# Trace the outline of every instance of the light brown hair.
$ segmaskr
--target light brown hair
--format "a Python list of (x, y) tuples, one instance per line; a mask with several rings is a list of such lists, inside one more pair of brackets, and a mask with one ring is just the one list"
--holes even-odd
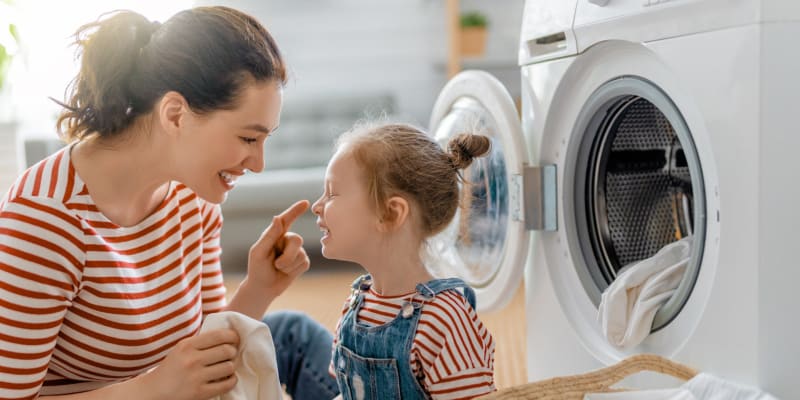
[(130, 11), (117, 11), (106, 14), (97, 21), (81, 26), (75, 34), (75, 43), (81, 62), (80, 71), (67, 89), (65, 107), (57, 122), (58, 130), (69, 142), (93, 134), (108, 136), (115, 135), (133, 123), (136, 118), (151, 111), (155, 103), (168, 91), (176, 91), (184, 97), (195, 113), (206, 113), (214, 110), (235, 108), (237, 98), (246, 83), (276, 80), (282, 84), (286, 83), (286, 68), (277, 44), (265, 28), (251, 16), (228, 7), (198, 7), (177, 13), (163, 24), (149, 21), (140, 14)]
[(379, 124), (367, 122), (359, 124), (339, 137), (336, 145), (337, 149), (345, 149), (363, 169), (369, 195), (374, 205), (375, 211), (381, 219), (391, 221), (392, 217), (386, 207), (387, 200), (394, 196), (401, 196), (414, 204), (419, 211), (417, 218), (423, 238), (433, 235), (444, 229), (454, 216), (459, 206), (459, 182), (461, 178), (460, 170), (469, 166), (474, 158), (486, 154), (490, 148), (490, 139), (485, 136), (467, 133), (462, 133), (452, 138), (445, 150), (421, 129), (405, 124)]

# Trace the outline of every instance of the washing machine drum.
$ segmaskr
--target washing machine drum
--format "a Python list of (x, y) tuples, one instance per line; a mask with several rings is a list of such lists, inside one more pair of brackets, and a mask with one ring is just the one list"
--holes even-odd
[[(695, 249), (702, 248), (705, 220), (702, 175), (691, 135), (677, 108), (664, 93), (647, 81), (633, 78), (625, 78), (610, 82), (596, 91), (587, 103), (578, 126), (582, 138), (576, 164), (574, 192), (577, 236), (581, 247), (584, 264), (582, 272), (590, 277), (584, 284), (594, 286), (590, 292), (601, 293), (615, 280), (620, 270), (628, 265), (653, 256), (663, 247), (686, 236), (694, 235)], [(694, 253), (678, 291), (656, 317), (653, 330), (661, 328), (674, 318), (688, 298), (699, 270), (699, 255)]]

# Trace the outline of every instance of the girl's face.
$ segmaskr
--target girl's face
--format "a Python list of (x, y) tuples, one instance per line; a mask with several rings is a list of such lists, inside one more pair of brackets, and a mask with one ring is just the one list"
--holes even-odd
[(312, 211), (317, 217), (317, 223), (324, 234), (321, 240), (323, 255), (327, 258), (350, 261), (362, 264), (368, 250), (373, 249), (380, 237), (379, 222), (368, 195), (368, 190), (360, 167), (351, 154), (343, 148), (335, 153), (326, 170), (323, 195), (312, 205)]
[(180, 136), (178, 148), (175, 155), (178, 180), (191, 188), (202, 198), (213, 203), (222, 203), (226, 198), (228, 192), (235, 186), (236, 180), (248, 170), (259, 173), (264, 167), (264, 141), (279, 126), (282, 103), (282, 88), (278, 82), (271, 81), (246, 85), (241, 94), (236, 108), (231, 110), (217, 110), (207, 114), (188, 113), (182, 131), (187, 133)]

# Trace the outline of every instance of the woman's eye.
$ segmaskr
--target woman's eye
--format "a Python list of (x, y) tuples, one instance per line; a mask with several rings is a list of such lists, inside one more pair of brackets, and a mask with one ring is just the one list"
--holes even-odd
[(248, 144), (251, 144), (257, 142), (257, 139), (255, 138), (244, 137), (240, 137), (242, 141), (243, 141)]

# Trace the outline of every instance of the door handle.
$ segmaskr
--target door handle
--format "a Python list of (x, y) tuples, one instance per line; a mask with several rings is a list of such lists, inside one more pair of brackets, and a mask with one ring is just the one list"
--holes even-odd
[(511, 182), (510, 199), (510, 213), (514, 221), (523, 221), (527, 230), (551, 231), (557, 231), (557, 194), (556, 190), (557, 170), (555, 164), (540, 166), (524, 166), (521, 175), (514, 175)]

